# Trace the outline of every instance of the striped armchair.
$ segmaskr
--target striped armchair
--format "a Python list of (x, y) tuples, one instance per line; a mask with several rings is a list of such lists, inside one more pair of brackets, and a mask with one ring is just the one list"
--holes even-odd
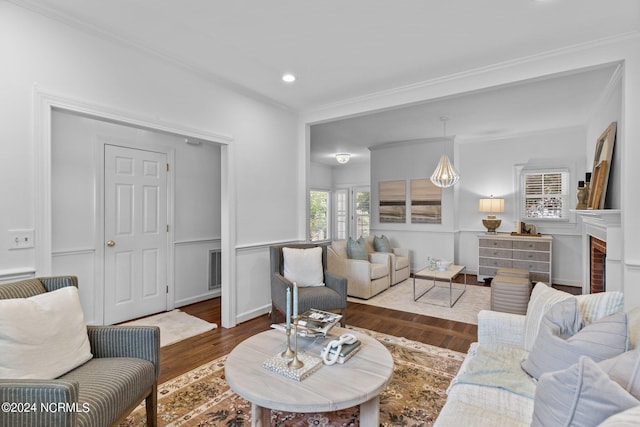
[[(26, 404), (33, 405), (34, 411), (0, 412), (0, 426), (109, 426), (120, 423), (139, 403), (145, 400), (148, 426), (155, 426), (157, 417), (157, 382), (159, 374), (159, 348), (160, 336), (158, 327), (86, 326), (93, 356), (88, 362), (53, 380), (32, 380), (0, 379), (0, 402), (15, 403), (17, 408)], [(0, 299), (25, 298), (67, 286), (77, 286), (77, 279), (74, 275), (33, 279), (0, 285)]]

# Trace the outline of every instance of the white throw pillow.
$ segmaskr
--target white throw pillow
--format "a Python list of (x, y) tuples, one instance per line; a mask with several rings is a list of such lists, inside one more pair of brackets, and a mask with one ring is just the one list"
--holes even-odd
[(322, 262), (322, 247), (317, 247), (304, 249), (296, 248), (291, 248), (283, 247), (284, 267), (284, 277), (292, 282), (296, 282), (298, 286), (304, 287), (307, 286), (324, 286), (324, 274)]
[(69, 286), (54, 291), (36, 295), (32, 297), (0, 300), (0, 378), (9, 379), (55, 379), (89, 360), (92, 356), (82, 309), (76, 287)]
[(524, 341), (523, 345), (525, 350), (531, 351), (536, 339), (542, 319), (552, 305), (567, 298), (575, 298), (571, 294), (557, 290), (539, 281), (535, 286), (532, 292), (528, 305), (525, 319), (524, 330)]

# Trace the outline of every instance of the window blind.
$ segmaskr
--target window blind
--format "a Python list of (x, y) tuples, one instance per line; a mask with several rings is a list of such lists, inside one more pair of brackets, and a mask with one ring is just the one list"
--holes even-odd
[(568, 192), (569, 172), (566, 170), (526, 170), (521, 173), (520, 188), (520, 202), (521, 218), (528, 219), (568, 219), (569, 207)]

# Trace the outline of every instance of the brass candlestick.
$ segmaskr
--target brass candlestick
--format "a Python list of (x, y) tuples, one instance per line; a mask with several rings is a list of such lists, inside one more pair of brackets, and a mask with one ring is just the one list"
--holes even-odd
[(291, 348), (290, 342), (291, 330), (291, 326), (290, 326), (286, 328), (287, 343), (287, 347), (286, 350), (281, 353), (281, 357), (289, 359), (293, 358), (295, 355), (294, 351)]
[(294, 339), (294, 346), (293, 359), (287, 363), (289, 367), (294, 369), (298, 369), (304, 366), (304, 363), (297, 357), (298, 351), (298, 335), (297, 331), (298, 325), (298, 316), (293, 316)]

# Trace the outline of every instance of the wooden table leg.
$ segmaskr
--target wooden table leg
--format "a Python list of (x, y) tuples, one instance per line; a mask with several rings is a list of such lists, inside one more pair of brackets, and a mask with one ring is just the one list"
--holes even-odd
[(252, 402), (252, 421), (251, 425), (254, 427), (269, 427), (271, 424), (271, 413), (270, 409), (262, 407)]
[(380, 400), (378, 395), (368, 401), (361, 404), (360, 407), (360, 427), (379, 427)]

